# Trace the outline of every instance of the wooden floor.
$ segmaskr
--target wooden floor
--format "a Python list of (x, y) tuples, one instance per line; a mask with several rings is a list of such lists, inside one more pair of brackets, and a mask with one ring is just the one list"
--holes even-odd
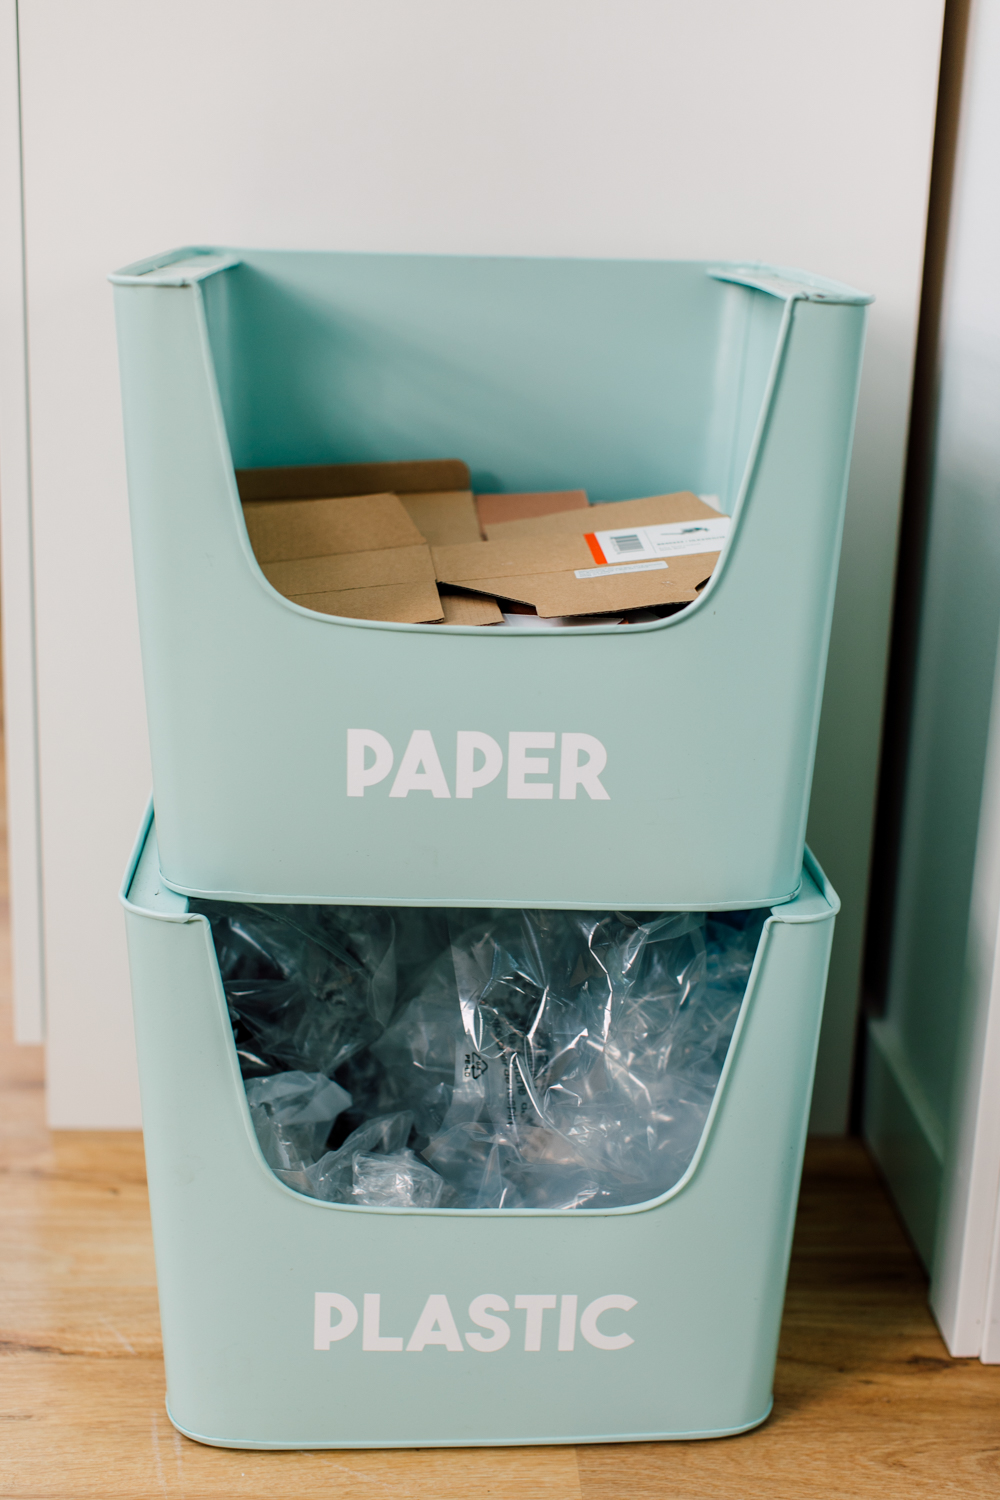
[[(926, 1281), (858, 1142), (816, 1143), (809, 1150), (776, 1381), (774, 1414), (762, 1428), (742, 1437), (697, 1443), (530, 1449), (323, 1453), (241, 1453), (205, 1448), (176, 1434), (167, 1419), (141, 1140), (139, 1134), (47, 1132), (43, 1124), (42, 1051), (11, 1046), (7, 1007), (0, 1017), (0, 1495), (14, 1497), (296, 1497), (510, 1500), (674, 1500), (875, 1497), (879, 1500), (1000, 1495), (1000, 1368), (948, 1357), (926, 1307)], [(5, 902), (0, 917), (0, 985), (7, 988), (8, 935)]]

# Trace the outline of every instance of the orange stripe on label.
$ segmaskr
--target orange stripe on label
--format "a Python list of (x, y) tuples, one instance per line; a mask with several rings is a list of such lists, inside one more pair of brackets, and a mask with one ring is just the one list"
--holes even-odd
[(584, 538), (594, 559), (598, 564), (607, 565), (607, 559), (604, 554), (595, 534), (585, 534)]

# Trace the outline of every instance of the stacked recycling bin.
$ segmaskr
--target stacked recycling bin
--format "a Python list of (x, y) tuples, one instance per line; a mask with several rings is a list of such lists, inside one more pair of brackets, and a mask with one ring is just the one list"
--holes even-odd
[[(868, 297), (818, 277), (766, 266), (199, 250), (179, 250), (114, 274), (133, 537), (155, 796), (123, 884), (171, 1420), (200, 1441), (249, 1448), (416, 1446), (689, 1438), (742, 1432), (768, 1412), (836, 897), (803, 842), (839, 548)], [(219, 930), (250, 908), (264, 924), (321, 907), (389, 932), (438, 925), (448, 975), (510, 955), (514, 927), (573, 985), (572, 934), (604, 956), (686, 940), (724, 957), (741, 936), (739, 993), (713, 1034), (716, 1066), (690, 1141), (665, 1174), (617, 1192), (602, 1179), (573, 1194), (469, 1190), (381, 1199), (276, 1169), (260, 1147), (260, 1087), (244, 1081)], [(395, 624), (316, 613), (275, 592), (257, 564), (244, 521), (237, 474), (282, 466), (429, 460), (467, 456), (476, 491), (540, 491), (585, 484), (593, 503), (690, 488), (733, 519), (723, 554), (696, 602), (669, 618), (562, 629)], [(647, 1136), (669, 1148), (691, 1098), (656, 1094), (634, 1049), (623, 1065)], [(400, 766), (413, 743), (433, 746), (440, 784), (399, 787), (369, 756)], [(504, 756), (504, 771), (458, 791), (456, 753), (478, 739)], [(576, 1012), (573, 1073), (599, 1046)], [(484, 1007), (464, 1015), (473, 1083)], [(615, 1134), (590, 1068), (592, 1117)], [(530, 1069), (519, 1064), (528, 1107), (544, 1112)], [(443, 1166), (438, 1145), (419, 1156), (420, 1172)], [(400, 1028), (390, 997), (380, 1025)]]

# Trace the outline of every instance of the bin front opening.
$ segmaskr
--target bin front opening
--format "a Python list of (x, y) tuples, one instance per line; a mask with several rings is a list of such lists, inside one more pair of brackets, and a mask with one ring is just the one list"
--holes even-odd
[(594, 503), (683, 490), (715, 495), (726, 513), (733, 508), (761, 410), (781, 323), (783, 302), (764, 291), (712, 279), (702, 263), (244, 252), (239, 264), (202, 281), (214, 364), (235, 468), (461, 457), (469, 464), (476, 491), (586, 490)]
[(766, 912), (628, 914), (595, 912), (263, 905), (193, 902), (211, 927), (254, 1132), (268, 1166), (288, 1187), (321, 1201), (367, 1208), (617, 1210), (663, 1198), (690, 1169), (712, 1111), (760, 942)]

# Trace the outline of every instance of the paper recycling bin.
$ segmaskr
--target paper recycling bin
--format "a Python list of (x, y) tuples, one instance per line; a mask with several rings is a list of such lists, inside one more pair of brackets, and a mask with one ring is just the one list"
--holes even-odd
[[(516, 259), (186, 249), (132, 266), (114, 276), (140, 623), (163, 881), (178, 893), (236, 899), (584, 908), (725, 910), (788, 901), (798, 890), (868, 297), (831, 281), (773, 267), (676, 262)], [(276, 593), (257, 566), (244, 524), (234, 470), (271, 465), (463, 457), (480, 492), (586, 487), (593, 502), (692, 489), (735, 518), (728, 545), (703, 595), (680, 615), (653, 624), (550, 630), (382, 624), (314, 614)], [(432, 736), (448, 792), (391, 797), (389, 779), (348, 794), (347, 731), (378, 734), (399, 763), (415, 732)], [(466, 730), (489, 735), (509, 758), (505, 773), (463, 798), (453, 782), (457, 735)], [(601, 747), (603, 796), (559, 770), (583, 735)]]

